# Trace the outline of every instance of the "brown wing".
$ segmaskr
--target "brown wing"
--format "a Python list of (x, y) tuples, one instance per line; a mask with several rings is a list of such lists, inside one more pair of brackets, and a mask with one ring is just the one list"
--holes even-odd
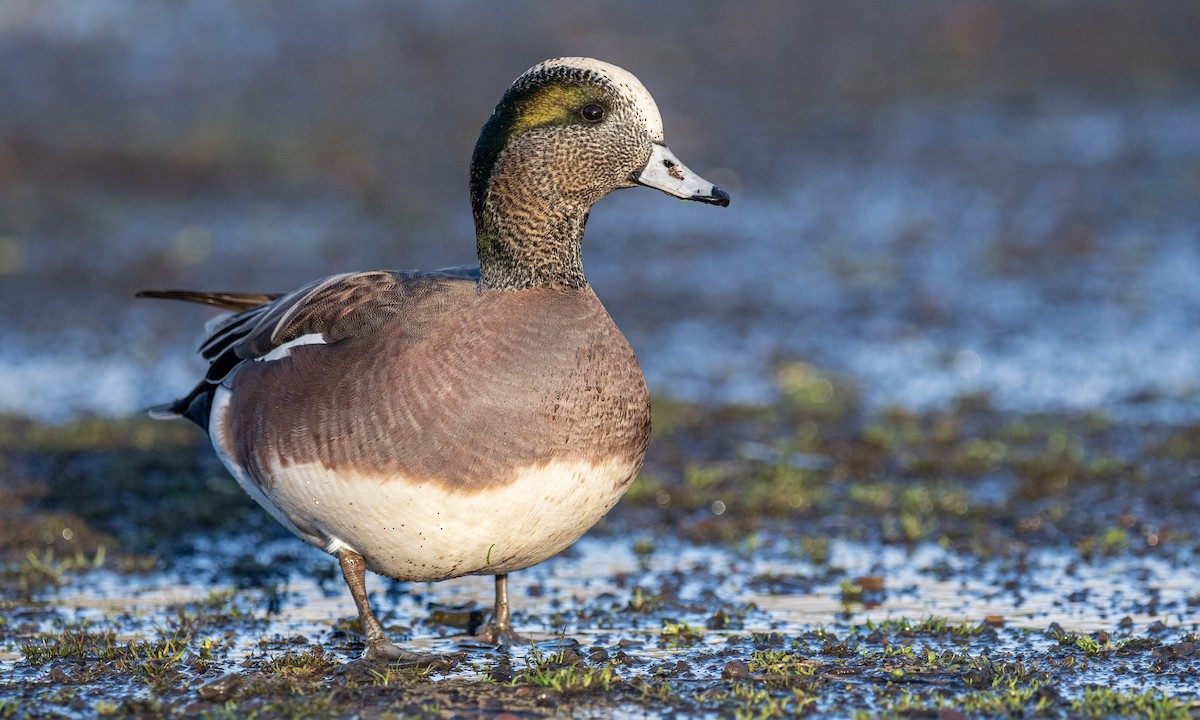
[[(420, 333), (422, 325), (433, 318), (423, 317), (439, 304), (426, 302), (431, 298), (479, 278), (475, 268), (453, 268), (448, 270), (427, 273), (375, 271), (330, 276), (283, 296), (183, 291), (149, 291), (138, 293), (139, 297), (179, 299), (243, 311), (220, 319), (210, 326), (208, 336), (200, 348), (200, 354), (210, 364), (205, 377), (188, 396), (150, 410), (155, 417), (185, 416), (206, 428), (211, 393), (240, 363), (265, 356), (278, 347), (305, 335), (319, 334), (325, 343), (372, 334), (385, 325), (400, 321), (406, 332)], [(427, 310), (414, 316), (410, 311), (418, 305)]]

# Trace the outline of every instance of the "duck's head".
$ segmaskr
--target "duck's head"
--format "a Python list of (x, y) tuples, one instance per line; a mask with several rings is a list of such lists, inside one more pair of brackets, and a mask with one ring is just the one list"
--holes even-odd
[(510, 87), (483, 128), (471, 162), (471, 193), (482, 272), (487, 285), (490, 271), (496, 284), (517, 287), (543, 283), (547, 277), (558, 284), (582, 284), (583, 278), (578, 259), (584, 224), (591, 205), (614, 189), (645, 185), (684, 199), (725, 206), (730, 202), (728, 194), (689, 170), (664, 144), (661, 116), (651, 96), (635, 76), (619, 67), (590, 58), (560, 58), (542, 62), (522, 74)]

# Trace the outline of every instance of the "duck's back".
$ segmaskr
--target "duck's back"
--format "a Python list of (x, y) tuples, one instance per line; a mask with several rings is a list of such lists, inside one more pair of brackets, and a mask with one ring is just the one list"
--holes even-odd
[[(266, 361), (244, 361), (214, 394), (209, 431), (222, 458), (247, 491), (301, 537), (332, 552), (347, 546), (363, 555), (372, 569), (399, 579), (435, 579), (470, 573), (502, 573), (535, 564), (569, 546), (616, 503), (640, 467), (649, 437), (649, 400), (644, 378), (627, 342), (589, 287), (480, 291), (470, 277), (397, 276), (402, 304), (393, 301), (382, 310), (357, 306), (366, 331), (346, 331), (356, 320), (343, 314), (327, 320), (344, 328), (335, 341), (293, 345)], [(343, 299), (336, 308), (355, 307)]]

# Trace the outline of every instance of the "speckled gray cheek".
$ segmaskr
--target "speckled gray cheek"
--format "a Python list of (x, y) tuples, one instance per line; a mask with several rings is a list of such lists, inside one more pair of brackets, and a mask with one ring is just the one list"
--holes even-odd
[[(647, 101), (644, 90), (613, 83), (590, 71), (555, 65), (518, 82), (496, 112), (515, 112), (512, 98), (534, 97), (556, 83), (592, 89), (582, 94), (594, 97), (610, 111), (602, 122), (592, 125), (582, 121), (539, 125), (507, 137), (505, 147), (487, 157), (490, 166), (472, 168), (472, 194), (477, 226), (477, 248), (481, 263), (481, 284), (485, 287), (516, 289), (544, 285), (585, 287), (581, 255), (582, 236), (590, 206), (612, 190), (635, 185), (634, 177), (650, 158), (650, 132), (639, 104)], [(545, 111), (534, 99), (530, 112)]]

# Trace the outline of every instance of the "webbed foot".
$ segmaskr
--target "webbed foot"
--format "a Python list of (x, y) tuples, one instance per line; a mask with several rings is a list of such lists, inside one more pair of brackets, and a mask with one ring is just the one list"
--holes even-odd
[(365, 589), (365, 562), (361, 555), (347, 549), (339, 552), (338, 557), (345, 580), (357, 607), (366, 640), (366, 648), (361, 656), (349, 664), (352, 669), (370, 671), (389, 666), (423, 667), (427, 666), (438, 669), (452, 667), (464, 657), (461, 653), (442, 654), (418, 653), (406, 650), (388, 640), (383, 628), (371, 610)]
[(530, 640), (517, 633), (510, 624), (510, 616), (507, 592), (507, 575), (495, 575), (495, 603), (492, 617), (477, 630), (474, 637), (480, 642), (498, 646), (509, 647), (520, 644), (530, 644)]
[(466, 656), (462, 653), (420, 653), (406, 650), (389, 641), (385, 641), (374, 643), (369, 643), (360, 657), (351, 664), (365, 667), (376, 668), (385, 666), (414, 667), (436, 669), (450, 669)]

